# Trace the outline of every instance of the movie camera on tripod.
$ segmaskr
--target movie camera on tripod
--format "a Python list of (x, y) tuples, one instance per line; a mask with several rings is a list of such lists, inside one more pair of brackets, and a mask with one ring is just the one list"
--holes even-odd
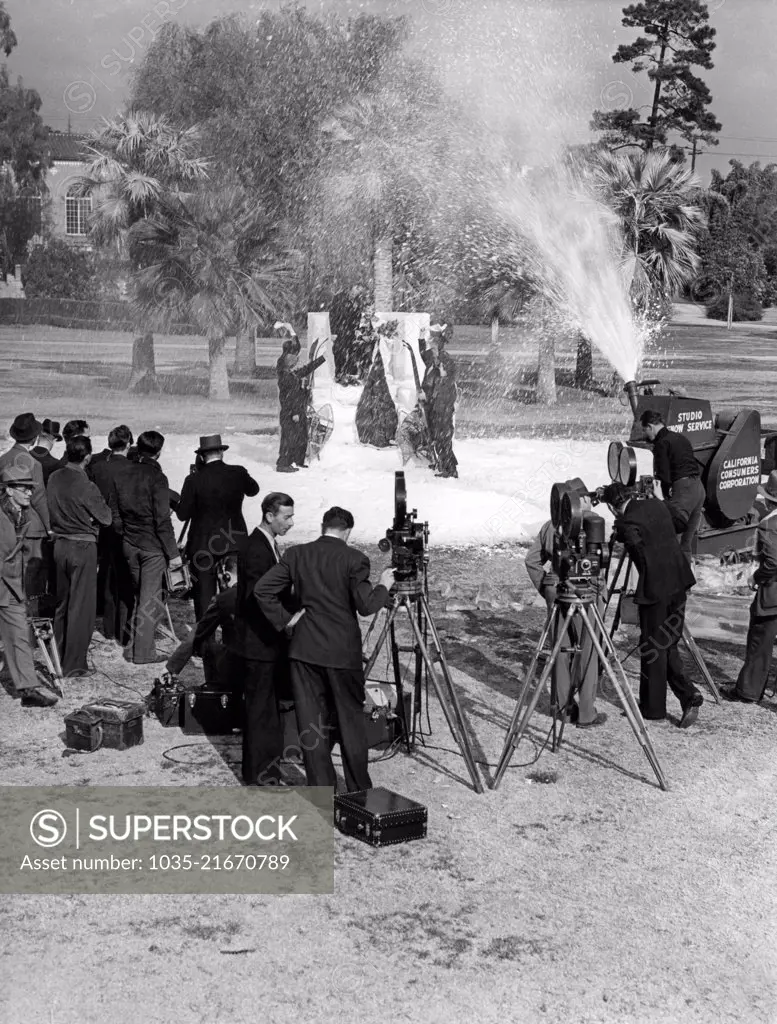
[(550, 502), (551, 518), (556, 534), (553, 552), (553, 569), (562, 583), (578, 586), (590, 584), (606, 569), (609, 562), (609, 551), (605, 541), (605, 520), (591, 509), (598, 503), (597, 492), (589, 492), (582, 479), (576, 478), (562, 483), (555, 483), (551, 490)]
[(394, 519), (392, 527), (386, 530), (386, 536), (378, 542), (379, 549), (385, 553), (391, 550), (392, 558), (391, 564), (395, 571), (395, 583), (397, 592), (411, 591), (424, 584), (428, 560), (427, 549), (429, 538), (429, 524), (417, 522), (417, 509), (407, 512), (407, 495), (404, 472), (398, 470), (395, 474), (394, 501)]

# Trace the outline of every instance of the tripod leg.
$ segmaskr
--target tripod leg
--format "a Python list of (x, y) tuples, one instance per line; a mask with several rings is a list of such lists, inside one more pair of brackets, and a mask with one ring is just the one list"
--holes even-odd
[(707, 685), (712, 693), (716, 703), (720, 704), (721, 700), (720, 693), (706, 665), (696, 642), (686, 623), (683, 630), (683, 639), (699, 670), (704, 678)]
[(616, 590), (617, 585), (624, 563), (626, 553), (625, 548), (619, 556), (611, 584), (608, 581), (608, 594), (604, 610), (604, 616), (606, 619), (612, 597)]
[[(58, 655), (55, 663), (51, 654), (56, 652), (56, 643), (53, 636), (53, 631), (48, 626), (40, 626), (34, 623), (32, 627), (38, 647), (42, 655), (47, 668), (61, 694), (64, 698), (64, 683), (60, 667), (58, 670)], [(51, 649), (47, 646), (51, 643)]]
[[(652, 768), (662, 790), (667, 790), (669, 787), (629, 683), (607, 631), (604, 622), (596, 605), (590, 605), (590, 616), (584, 612), (583, 618), (595, 649), (621, 702), (630, 725)], [(597, 631), (601, 632), (602, 644), (597, 637)]]
[(428, 624), (439, 658), (443, 676), (448, 689), (448, 696), (454, 708), (455, 720), (452, 714), (442, 690), (428, 649), (424, 642), (423, 635), (412, 609), (408, 607), (408, 615), (416, 640), (420, 647), (422, 656), (453, 737), (462, 753), (475, 790), (479, 793), (483, 793), (483, 785), (478, 773), (470, 743), (466, 725), (450, 675), (435, 625), (425, 598), (422, 594), (419, 599), (422, 604), (425, 619)]
[(362, 646), (367, 649), (370, 645), (370, 639), (383, 609), (379, 609), (374, 615), (368, 628), (367, 632), (364, 637)]
[(171, 615), (168, 602), (165, 596), (164, 604), (167, 621), (170, 632), (173, 640), (177, 643), (178, 639), (177, 635), (174, 629)]
[(372, 670), (379, 654), (382, 649), (390, 630), (397, 612), (399, 605), (395, 602), (392, 606), (387, 616), (373, 651), (366, 664), (364, 670), (365, 678), (367, 678)]
[(531, 684), (535, 676), (538, 664), (543, 652), (548, 638), (551, 633), (553, 623), (556, 612), (555, 604), (549, 611), (538, 643), (527, 671), (517, 699), (515, 708), (507, 734), (507, 743), (511, 742), (511, 738), (514, 734)]
[(397, 713), (402, 730), (402, 737), (407, 754), (411, 752), (410, 730), (405, 711), (404, 694), (399, 653), (395, 632), (395, 624), (392, 620), (390, 627), (390, 644), (395, 685), (397, 696)]
[(552, 627), (555, 629), (552, 650), (547, 662), (544, 667), (531, 699), (522, 716), (523, 705), (528, 692), (529, 676), (523, 686), (493, 780), (492, 789), (496, 789), (509, 765), (513, 752), (517, 747), (527, 728), (545, 685), (551, 676), (554, 665), (564, 640), (567, 636), (569, 623), (574, 612), (574, 604), (570, 604), (562, 621), (561, 605), (555, 604), (540, 642), (541, 646)]

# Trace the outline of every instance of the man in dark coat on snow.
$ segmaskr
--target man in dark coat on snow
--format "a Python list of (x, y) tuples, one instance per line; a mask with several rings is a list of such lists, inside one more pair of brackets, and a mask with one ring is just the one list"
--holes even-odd
[(280, 446), (276, 468), (278, 472), (294, 472), (305, 466), (308, 441), (308, 424), (309, 384), (307, 379), (325, 360), (325, 356), (321, 355), (298, 368), (300, 344), (296, 334), (284, 341), (282, 353), (276, 365), (280, 405)]

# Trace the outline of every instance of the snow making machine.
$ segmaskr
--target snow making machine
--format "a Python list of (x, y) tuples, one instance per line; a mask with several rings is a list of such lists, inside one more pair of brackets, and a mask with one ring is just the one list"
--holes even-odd
[[(627, 447), (651, 448), (644, 439), (639, 417), (647, 410), (659, 411), (668, 429), (685, 434), (691, 442), (706, 493), (702, 522), (697, 539), (696, 554), (718, 554), (725, 560), (737, 560), (753, 548), (755, 528), (759, 515), (753, 507), (762, 474), (774, 468), (777, 454), (777, 434), (762, 435), (760, 413), (747, 407), (734, 412), (712, 413), (710, 402), (704, 399), (686, 397), (671, 392), (664, 395), (653, 392), (660, 380), (628, 381), (624, 387), (634, 418)], [(628, 466), (628, 455), (625, 449), (623, 476)], [(634, 457), (632, 474), (636, 477), (636, 461)]]

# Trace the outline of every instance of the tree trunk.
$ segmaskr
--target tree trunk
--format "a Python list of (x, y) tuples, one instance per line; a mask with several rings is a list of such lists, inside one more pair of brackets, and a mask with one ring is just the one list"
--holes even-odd
[(245, 330), (238, 329), (235, 334), (236, 343), (234, 369), (236, 375), (254, 376), (256, 369), (255, 328), (251, 327)]
[(492, 315), (491, 324), (491, 344), (493, 348), (497, 348), (499, 345), (500, 323), (498, 314)]
[(542, 329), (539, 340), (537, 388), (536, 389), (536, 400), (538, 404), (551, 405), (556, 405), (555, 364), (555, 348), (553, 336), (550, 330)]
[(226, 351), (226, 338), (224, 330), (210, 332), (208, 337), (209, 349), (209, 399), (218, 401), (227, 400), (230, 398)]
[(393, 308), (393, 281), (392, 270), (393, 242), (391, 233), (387, 233), (375, 239), (374, 252), (374, 289), (375, 311), (380, 312), (390, 312)]
[(154, 341), (153, 334), (147, 333), (133, 339), (131, 375), (128, 386), (129, 391), (137, 393), (145, 393), (158, 390), (159, 386), (156, 378), (155, 363)]
[(727, 321), (727, 329), (731, 330), (733, 322), (733, 290), (730, 290), (728, 298)]
[[(656, 79), (654, 94), (651, 111), (648, 121), (651, 127), (651, 130), (648, 136), (646, 148), (647, 151), (651, 151), (655, 143), (656, 128), (661, 90), (662, 81), (660, 74)], [(669, 23), (665, 22), (663, 26), (662, 44), (659, 58), (657, 64), (658, 72), (662, 69), (664, 65), (666, 51), (668, 44)]]
[(575, 387), (583, 390), (590, 389), (593, 383), (593, 359), (591, 342), (581, 333), (579, 333), (576, 360), (576, 364), (574, 382)]

